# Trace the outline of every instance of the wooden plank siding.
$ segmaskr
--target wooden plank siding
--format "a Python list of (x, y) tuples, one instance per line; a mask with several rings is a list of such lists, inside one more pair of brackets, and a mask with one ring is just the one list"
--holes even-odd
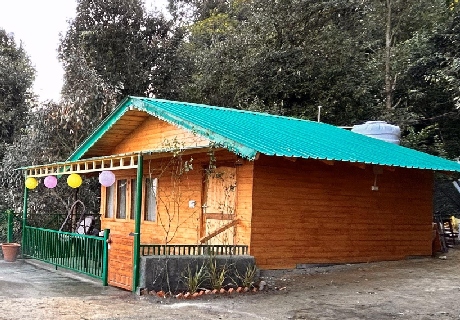
[[(183, 155), (183, 161), (192, 161), (193, 169), (183, 175), (179, 184), (175, 184), (170, 165), (173, 155), (164, 158), (160, 158), (144, 156), (144, 177), (158, 178), (156, 221), (145, 221), (143, 211), (141, 221), (141, 243), (163, 244), (167, 242), (173, 244), (198, 244), (201, 237), (205, 236), (202, 226), (203, 185), (205, 174), (205, 169), (209, 167), (210, 157), (206, 152), (196, 150), (197, 153)], [(209, 141), (185, 130), (176, 127), (154, 117), (150, 116), (141, 123), (138, 128), (132, 131), (115, 149), (111, 150), (109, 154), (118, 154), (163, 148), (176, 144), (182, 147), (194, 147), (207, 145)], [(252, 188), (252, 176), (253, 162), (244, 161), (243, 165), (236, 166), (237, 178), (237, 194), (235, 218), (240, 220), (235, 227), (234, 244), (250, 245), (250, 227), (252, 204), (251, 200)], [(134, 231), (134, 220), (129, 218), (131, 201), (129, 192), (126, 201), (128, 207), (126, 219), (117, 219), (114, 212), (113, 218), (105, 218), (106, 202), (106, 188), (101, 186), (101, 220), (102, 228), (109, 228), (112, 234), (120, 234), (127, 235)], [(236, 155), (225, 150), (215, 151), (216, 165), (229, 165), (234, 166), (237, 159)], [(118, 179), (136, 179), (136, 170), (121, 170), (114, 173)], [(188, 208), (189, 200), (196, 200), (195, 208)], [(144, 210), (144, 202), (141, 209)]]
[(133, 280), (132, 276), (133, 262), (133, 251), (134, 237), (127, 235), (122, 235), (114, 234), (110, 236), (110, 243), (108, 265), (108, 283), (111, 285), (122, 288), (126, 290), (132, 290)]
[(146, 112), (135, 110), (129, 110), (115, 123), (112, 126), (91, 148), (85, 155), (86, 157), (103, 156), (107, 156), (113, 154), (112, 152), (113, 146), (119, 144), (126, 138), (127, 134), (125, 133), (134, 131), (149, 116)]
[(245, 160), (242, 165), (236, 167), (237, 179), (237, 186), (236, 207), (235, 218), (239, 220), (238, 224), (235, 227), (236, 234), (235, 235), (234, 244), (248, 245), (249, 252), (251, 252), (250, 244), (251, 242), (252, 208), (253, 177), (254, 162)]
[[(199, 244), (199, 239), (205, 235), (201, 227), (202, 214), (201, 210), (203, 181), (205, 173), (204, 169), (209, 165), (209, 155), (202, 153), (184, 157), (184, 161), (193, 157), (193, 169), (184, 175), (179, 184), (175, 185), (170, 171), (161, 172), (164, 165), (171, 159), (144, 159), (144, 177), (149, 176), (151, 171), (152, 177), (158, 177), (157, 204), (157, 221), (145, 221), (143, 212), (141, 219), (141, 243), (163, 244), (167, 241), (172, 244)], [(241, 166), (237, 166), (237, 197), (235, 217), (239, 222), (235, 227), (234, 244), (240, 244), (249, 245), (250, 234), (252, 177), (251, 175), (253, 162), (247, 162)], [(134, 231), (134, 220), (129, 219), (129, 208), (126, 219), (106, 218), (105, 213), (106, 188), (102, 186), (101, 199), (101, 216), (102, 228), (109, 228), (114, 234), (128, 234)], [(227, 163), (230, 159), (234, 164), (235, 156), (228, 152), (217, 152), (217, 163), (222, 162)], [(115, 173), (118, 179), (135, 179), (135, 170), (124, 170)], [(196, 200), (195, 208), (188, 208), (188, 200)], [(131, 199), (127, 198), (126, 202), (130, 207)], [(173, 190), (177, 197), (172, 196)]]
[[(215, 150), (216, 166), (236, 166), (237, 185), (235, 218), (238, 222), (234, 229), (234, 244), (249, 246), (249, 253), (254, 256), (259, 267), (265, 269), (295, 268), (297, 264), (318, 263), (341, 263), (399, 259), (409, 256), (431, 255), (431, 234), (433, 175), (431, 171), (397, 168), (384, 168), (377, 176), (378, 191), (371, 191), (375, 176), (372, 165), (359, 165), (340, 162), (281, 158), (261, 155), (254, 161), (244, 160), (236, 165), (237, 155), (224, 150)], [(144, 156), (144, 177), (158, 178), (156, 221), (144, 221), (143, 211), (141, 223), (141, 243), (162, 244), (197, 244), (205, 234), (202, 209), (204, 181), (211, 157), (205, 151), (193, 150), (182, 157), (183, 162), (192, 160), (193, 169), (183, 175), (180, 183), (175, 184), (172, 173), (165, 167), (174, 159), (172, 155), (161, 158), (156, 155)], [(108, 154), (117, 154), (179, 146), (184, 147), (198, 147), (208, 145), (207, 140), (149, 115)], [(105, 218), (105, 188), (102, 187), (101, 211), (102, 217), (102, 228), (110, 228), (112, 234), (128, 234), (134, 231), (134, 221), (129, 218), (129, 207), (126, 219)], [(121, 170), (115, 173), (119, 179), (133, 179), (137, 176), (135, 170)], [(196, 201), (193, 209), (188, 206), (190, 199)], [(128, 207), (132, 204), (128, 193), (127, 201)]]
[(397, 168), (393, 171), (385, 170), (377, 176), (378, 191), (372, 191), (371, 187), (374, 183), (374, 173), (371, 165), (367, 165), (364, 169), (346, 163), (336, 162), (331, 166), (316, 160), (298, 160), (294, 162), (275, 157), (260, 156), (259, 160), (255, 160), (251, 244), (250, 253), (255, 256), (258, 266), (265, 269), (295, 268), (297, 264), (362, 262), (400, 259), (409, 256), (431, 255), (432, 190), (433, 186), (433, 175), (431, 171)]
[(177, 141), (176, 147), (195, 147), (208, 145), (209, 141), (208, 140), (183, 129), (176, 127), (166, 122), (154, 117), (149, 117), (141, 123), (140, 126), (124, 139), (112, 152), (112, 154), (120, 154), (145, 150), (150, 150), (173, 147)]

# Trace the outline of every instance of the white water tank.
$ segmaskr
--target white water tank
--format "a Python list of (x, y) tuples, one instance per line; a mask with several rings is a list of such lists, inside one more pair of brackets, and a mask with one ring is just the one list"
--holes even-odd
[(391, 125), (384, 121), (368, 121), (363, 124), (359, 125), (354, 125), (351, 131), (357, 133), (361, 134), (378, 139), (395, 144), (400, 144), (400, 138), (401, 132), (399, 126)]

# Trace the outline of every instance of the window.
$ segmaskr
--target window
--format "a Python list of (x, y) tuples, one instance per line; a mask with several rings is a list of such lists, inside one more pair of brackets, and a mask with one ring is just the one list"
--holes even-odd
[(126, 219), (127, 201), (127, 182), (126, 178), (121, 180), (117, 180), (116, 182), (117, 188), (117, 199), (116, 218), (119, 219)]
[(113, 185), (110, 187), (106, 188), (106, 204), (105, 217), (107, 218), (111, 218), (113, 217), (114, 201), (115, 186)]
[(130, 219), (132, 220), (136, 219), (134, 217), (135, 215), (136, 205), (137, 187), (137, 179), (132, 179), (130, 180), (131, 194), (131, 206), (130, 215)]
[[(106, 187), (105, 198), (105, 218), (113, 219), (112, 218), (128, 220), (135, 220), (136, 200), (138, 195), (136, 178), (126, 178), (122, 179), (117, 179), (115, 183), (110, 187)], [(157, 190), (158, 178), (145, 178), (143, 188), (143, 206), (141, 215), (144, 221), (156, 221), (157, 207)]]
[(127, 213), (128, 209), (129, 209), (127, 205), (129, 200), (128, 195), (128, 190), (129, 188), (127, 179), (119, 179), (111, 186), (106, 188), (105, 203), (105, 218), (127, 219)]
[(145, 197), (144, 216), (144, 220), (147, 221), (156, 221), (156, 207), (157, 203), (156, 199), (157, 191), (157, 183), (158, 179), (156, 178), (146, 178), (145, 181)]

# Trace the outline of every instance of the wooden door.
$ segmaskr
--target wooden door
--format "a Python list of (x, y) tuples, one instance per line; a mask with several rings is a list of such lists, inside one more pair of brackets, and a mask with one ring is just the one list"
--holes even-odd
[(132, 291), (133, 277), (133, 265), (134, 259), (133, 255), (134, 251), (134, 237), (128, 235), (110, 234), (110, 242), (108, 258), (108, 284), (110, 285)]
[(204, 230), (203, 241), (209, 244), (224, 245), (230, 245), (234, 244), (234, 226), (236, 202), (236, 167), (231, 167), (222, 166), (216, 168), (213, 172), (208, 174), (205, 180), (204, 189), (203, 220), (203, 225), (202, 230)]

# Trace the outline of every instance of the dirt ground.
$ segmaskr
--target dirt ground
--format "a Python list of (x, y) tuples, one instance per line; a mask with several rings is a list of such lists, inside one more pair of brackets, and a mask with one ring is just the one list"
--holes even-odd
[[(414, 259), (398, 261), (334, 266), (282, 272), (268, 272), (262, 274), (269, 287), (265, 292), (204, 296), (191, 300), (179, 300), (172, 298), (159, 298), (155, 296), (137, 296), (125, 291), (80, 279), (70, 279), (64, 274), (51, 270), (42, 270), (21, 261), (13, 264), (0, 263), (0, 319), (208, 319), (390, 319), (460, 319), (460, 246), (440, 257)], [(18, 275), (23, 280), (16, 280)]]

